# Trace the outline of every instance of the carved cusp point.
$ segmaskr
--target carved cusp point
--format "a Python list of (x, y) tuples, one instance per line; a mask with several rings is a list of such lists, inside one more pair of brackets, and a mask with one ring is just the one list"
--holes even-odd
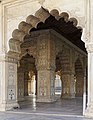
[(65, 12), (62, 12), (60, 15), (60, 17), (64, 18), (65, 21), (68, 22), (69, 16), (69, 14)]
[(82, 31), (80, 32), (83, 32), (83, 28), (81, 26), (77, 26), (78, 29)]
[(25, 38), (27, 34), (22, 31), (18, 30), (20, 29), (15, 29), (12, 34), (12, 36), (13, 38), (18, 40), (22, 42), (23, 42), (23, 41)]
[(21, 44), (20, 41), (13, 38), (12, 37), (9, 41), (9, 52), (7, 53), (15, 52), (16, 53), (20, 53), (20, 49), (19, 45)]
[(29, 15), (26, 20), (27, 23), (32, 25), (33, 27), (37, 28), (38, 23), (42, 22), (39, 20), (40, 19), (32, 15)]
[(74, 23), (72, 24), (76, 27), (78, 23), (78, 22), (76, 18), (70, 18), (69, 21)]
[(54, 9), (50, 11), (50, 14), (56, 18), (58, 21), (60, 19), (59, 12), (57, 9)]
[(33, 27), (32, 25), (27, 23), (23, 21), (18, 25), (19, 30), (23, 31), (27, 34), (29, 34), (31, 30)]
[(51, 14), (47, 11), (49, 10), (47, 10), (42, 7), (35, 13), (35, 16), (41, 20), (42, 22), (46, 22), (45, 21), (50, 15)]

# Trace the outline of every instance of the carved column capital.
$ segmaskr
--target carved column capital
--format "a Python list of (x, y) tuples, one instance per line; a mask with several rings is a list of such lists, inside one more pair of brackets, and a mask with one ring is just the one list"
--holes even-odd
[(16, 56), (15, 58), (12, 56), (8, 56), (7, 54), (4, 54), (0, 55), (0, 61), (4, 62), (3, 61), (9, 62), (16, 63), (18, 62), (18, 60)]

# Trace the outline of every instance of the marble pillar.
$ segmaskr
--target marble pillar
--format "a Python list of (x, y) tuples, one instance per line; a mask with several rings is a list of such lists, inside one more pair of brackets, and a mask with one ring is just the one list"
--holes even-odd
[(93, 117), (93, 44), (89, 44), (88, 46), (87, 44), (88, 58), (88, 84), (87, 82), (88, 86), (88, 98), (87, 107), (85, 111), (84, 115), (88, 117)]
[(17, 102), (17, 60), (9, 57), (7, 55), (3, 55), (1, 56), (0, 57), (0, 72), (1, 70), (0, 75), (0, 79), (1, 77), (0, 82), (0, 92), (1, 90), (0, 95), (0, 111), (4, 111), (12, 109), (15, 107), (19, 107), (18, 103)]

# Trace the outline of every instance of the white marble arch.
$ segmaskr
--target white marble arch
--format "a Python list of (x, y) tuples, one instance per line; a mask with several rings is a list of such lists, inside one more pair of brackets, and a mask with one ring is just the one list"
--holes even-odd
[[(0, 107), (0, 111), (1, 110), (6, 110), (5, 103), (7, 89), (7, 80), (8, 74), (6, 70), (8, 69), (8, 65), (7, 60), (11, 62), (9, 64), (16, 63), (16, 59), (12, 58), (10, 60), (9, 56), (6, 55), (7, 51), (9, 51), (9, 42), (8, 40), (10, 39), (13, 29), (16, 28), (20, 21), (24, 20), (26, 16), (30, 14), (34, 14), (35, 12), (41, 5), (49, 9), (50, 10), (54, 8), (58, 9), (60, 11), (66, 10), (70, 13), (70, 15), (74, 14), (75, 16), (79, 16), (79, 23), (81, 23), (83, 27), (83, 32), (82, 39), (85, 43), (86, 48), (88, 53), (88, 106), (84, 114), (87, 116), (92, 117), (93, 117), (93, 88), (92, 90), (93, 83), (92, 78), (93, 80), (92, 70), (93, 72), (93, 33), (92, 35), (93, 29), (93, 12), (92, 14), (93, 8), (93, 0), (83, 0), (81, 1), (75, 0), (74, 4), (73, 2), (72, 4), (71, 0), (57, 0), (59, 1), (54, 0), (50, 1), (51, 0), (27, 0), (29, 1), (21, 0), (2, 0), (0, 4), (0, 43), (0, 67), (1, 71), (0, 75), (2, 79), (1, 80), (1, 85), (3, 85), (0, 91), (4, 90), (5, 96), (4, 94), (2, 98), (2, 93), (1, 96), (2, 100), (0, 100), (0, 103), (2, 107), (2, 109)], [(28, 9), (22, 9), (26, 7)], [(15, 58), (18, 57), (17, 55)], [(78, 6), (78, 7), (75, 6), (79, 5)], [(70, 10), (67, 10), (68, 8)], [(16, 65), (17, 64), (13, 65), (16, 66)], [(3, 78), (3, 83), (2, 81)], [(57, 1), (57, 5), (56, 3)], [(3, 99), (3, 103), (2, 101)], [(74, 6), (76, 7), (73, 7)]]

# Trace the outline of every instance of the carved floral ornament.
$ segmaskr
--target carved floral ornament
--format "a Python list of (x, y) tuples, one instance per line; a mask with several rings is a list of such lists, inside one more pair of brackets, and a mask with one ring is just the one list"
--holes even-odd
[[(65, 12), (63, 12), (60, 14), (59, 15), (59, 11), (56, 9), (51, 10), (50, 12), (46, 9), (42, 7), (37, 11), (36, 10), (35, 16), (33, 15), (29, 15), (26, 19), (26, 21), (23, 21), (19, 23), (18, 28), (19, 29), (15, 29), (12, 33), (12, 37), (9, 41), (9, 52), (7, 53), (14, 53), (19, 54), (21, 53), (20, 46), (24, 41), (24, 39), (28, 37), (31, 33), (33, 31), (37, 29), (42, 29), (46, 28), (47, 30), (47, 27), (45, 23), (46, 23), (47, 20), (47, 23), (50, 17), (51, 19), (50, 23), (51, 23), (55, 26), (53, 27), (57, 27), (56, 23), (58, 23), (60, 19), (64, 19), (65, 22), (68, 23), (66, 22), (72, 23), (75, 28), (81, 31), (82, 31), (82, 28), (79, 26), (77, 26), (78, 22), (79, 21), (75, 18), (69, 18), (69, 14)], [(70, 31), (70, 32), (74, 32), (72, 31), (74, 30)], [(53, 24), (52, 22), (53, 19)]]

